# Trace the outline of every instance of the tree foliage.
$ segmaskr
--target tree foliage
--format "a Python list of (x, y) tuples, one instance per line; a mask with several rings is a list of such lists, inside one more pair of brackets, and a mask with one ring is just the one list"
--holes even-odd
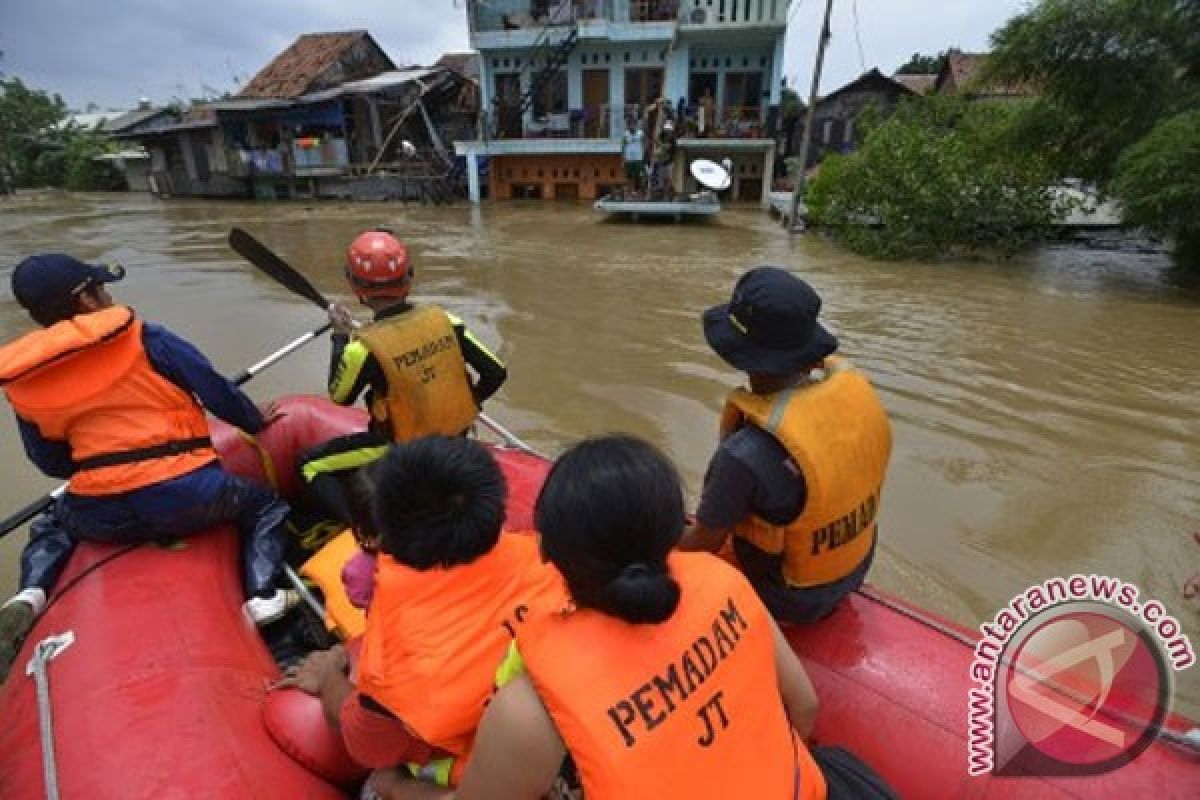
[(914, 52), (909, 61), (902, 65), (896, 70), (896, 74), (938, 74), (946, 64), (948, 51), (943, 50), (936, 55), (924, 55)]
[(1178, 260), (1191, 266), (1200, 266), (1200, 109), (1171, 116), (1158, 124), (1152, 132), (1124, 152), (1117, 166), (1113, 190), (1122, 200), (1127, 222), (1143, 225), (1152, 230), (1176, 239)]
[(987, 66), (989, 80), (1031, 84), (1042, 98), (1029, 108), (1018, 129), (1027, 147), (1046, 151), (1061, 172), (1105, 183), (1110, 179), (1120, 153), (1151, 130), (1159, 119), (1197, 104), (1196, 73), (1186, 65), (1195, 62), (1200, 19), (1195, 0), (1045, 0), (1012, 19), (992, 35), (993, 50)]
[(874, 257), (893, 258), (1009, 254), (1045, 236), (1059, 209), (1049, 185), (1047, 163), (1013, 148), (1011, 130), (1017, 109), (999, 104), (972, 104), (963, 99), (942, 97), (906, 100), (892, 117), (870, 128), (861, 147), (849, 155), (827, 157), (806, 197), (810, 214), (852, 249)]
[(1196, 157), (1200, 134), (1195, 112), (1200, 109), (1200, 4), (1194, 0), (1045, 0), (1011, 20), (993, 35), (994, 50), (988, 68), (994, 78), (1029, 82), (1040, 90), (1041, 97), (1024, 112), (1015, 129), (1015, 136), (1027, 149), (1046, 155), (1058, 175), (1088, 178), (1116, 195), (1126, 210), (1126, 221), (1175, 237), (1179, 259), (1197, 264), (1197, 202), (1200, 197), (1200, 171)]
[(124, 180), (111, 166), (93, 159), (107, 150), (106, 141), (98, 130), (87, 130), (69, 122), (66, 105), (59, 95), (29, 88), (17, 77), (0, 80), (0, 169), (18, 187), (59, 186), (82, 190), (119, 188)]

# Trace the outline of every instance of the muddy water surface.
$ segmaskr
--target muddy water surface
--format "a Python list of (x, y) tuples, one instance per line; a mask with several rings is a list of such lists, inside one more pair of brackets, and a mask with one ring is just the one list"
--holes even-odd
[[(24, 254), (51, 249), (123, 262), (131, 273), (113, 294), (198, 344), (222, 370), (234, 372), (321, 322), (322, 314), (248, 268), (224, 243), (231, 226), (241, 224), (301, 267), (323, 291), (349, 301), (340, 280), (340, 253), (350, 238), (367, 225), (389, 224), (408, 242), (417, 263), (417, 294), (459, 314), (509, 362), (511, 379), (487, 410), (532, 443), (553, 453), (583, 435), (624, 430), (650, 438), (676, 458), (694, 496), (714, 444), (717, 411), (739, 377), (706, 349), (698, 320), (703, 308), (724, 300), (743, 267), (768, 263), (790, 267), (824, 293), (826, 319), (840, 336), (843, 352), (865, 367), (879, 388), (895, 425), (896, 448), (883, 506), (881, 552), (871, 578), (879, 585), (969, 625), (978, 624), (1024, 587), (1054, 575), (1093, 572), (1122, 577), (1165, 603), (1195, 641), (1200, 637), (1200, 607), (1182, 599), (1181, 585), (1200, 568), (1200, 547), (1191, 538), (1200, 526), (1200, 293), (1184, 284), (1162, 256), (1050, 249), (1004, 264), (876, 263), (857, 258), (815, 238), (789, 238), (757, 212), (723, 212), (719, 225), (622, 227), (599, 222), (588, 209), (523, 206), (432, 209), (394, 205), (284, 205), (158, 201), (146, 197), (49, 194), (0, 201), (0, 335), (7, 340), (29, 326), (8, 292), (8, 270)], [(314, 343), (247, 386), (255, 398), (322, 390), (328, 348)], [(28, 467), (7, 411), (0, 419), (0, 508), (13, 509), (54, 485)], [(0, 543), (0, 590), (13, 586), (22, 531)], [(1195, 716), (1200, 712), (1200, 669), (1181, 681), (1179, 707)]]

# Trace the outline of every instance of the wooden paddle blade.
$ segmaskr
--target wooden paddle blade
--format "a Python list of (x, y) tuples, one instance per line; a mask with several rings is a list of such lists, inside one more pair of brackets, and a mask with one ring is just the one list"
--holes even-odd
[(331, 303), (304, 276), (245, 230), (235, 227), (230, 232), (228, 241), (231, 248), (254, 266), (291, 291), (311, 301), (323, 309), (327, 309)]

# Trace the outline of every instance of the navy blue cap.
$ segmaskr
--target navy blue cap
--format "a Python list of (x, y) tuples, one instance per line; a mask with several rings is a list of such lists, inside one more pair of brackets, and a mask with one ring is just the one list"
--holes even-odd
[(837, 350), (838, 342), (817, 320), (822, 300), (809, 284), (782, 269), (774, 267), (758, 267), (747, 272), (736, 282), (730, 303), (709, 308), (702, 317), (706, 339), (715, 352), (727, 362), (742, 371), (787, 376), (813, 366)]
[(125, 269), (119, 265), (108, 266), (87, 264), (69, 255), (56, 253), (47, 253), (28, 257), (18, 264), (12, 275), (12, 291), (18, 302), (27, 310), (43, 308), (77, 294), (94, 285), (117, 281), (125, 277)]

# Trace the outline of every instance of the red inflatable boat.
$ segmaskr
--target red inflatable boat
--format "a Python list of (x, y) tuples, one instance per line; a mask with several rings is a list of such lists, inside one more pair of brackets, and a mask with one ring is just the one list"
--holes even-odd
[[(256, 630), (242, 612), (235, 532), (227, 527), (191, 538), (177, 548), (79, 546), (46, 613), (37, 621), (0, 695), (0, 798), (19, 800), (48, 797), (47, 774), (62, 798), (157, 800), (161, 798), (345, 798), (345, 791), (310, 772), (278, 748), (264, 727), (262, 706), (267, 685), (280, 676)], [(1200, 795), (1200, 763), (1195, 752), (1160, 740), (1129, 765), (1103, 776), (1064, 779), (968, 777), (966, 736), (971, 638), (968, 633), (872, 591), (864, 591), (821, 623), (788, 633), (815, 681), (821, 702), (816, 738), (822, 744), (843, 744), (876, 768), (904, 798), (1190, 798)], [(363, 426), (362, 412), (338, 408), (315, 397), (281, 400), (287, 415), (254, 443), (217, 424), (214, 435), (226, 465), (237, 473), (276, 484), (285, 495), (295, 491), (294, 456), (314, 443)], [(540, 457), (498, 446), (494, 451), (510, 482), (509, 529), (530, 528), (532, 505), (548, 466)], [(47, 694), (40, 713), (36, 680), (25, 669), (39, 641), (68, 632), (74, 640), (45, 664)], [(52, 743), (54, 770), (47, 771), (42, 740)], [(1170, 718), (1166, 727), (1178, 732), (1190, 728), (1186, 719)]]

